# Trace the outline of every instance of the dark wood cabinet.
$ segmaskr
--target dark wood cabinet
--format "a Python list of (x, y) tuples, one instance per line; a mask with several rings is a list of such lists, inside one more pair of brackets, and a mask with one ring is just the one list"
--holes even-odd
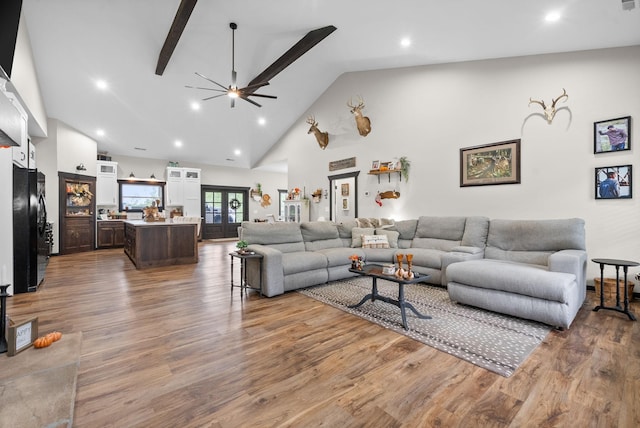
[(89, 251), (93, 251), (95, 247), (95, 177), (59, 172), (59, 220), (60, 224), (59, 233), (59, 254), (67, 254)]
[(97, 221), (97, 248), (106, 248), (123, 247), (125, 242), (124, 237), (124, 221), (109, 220), (105, 221)]

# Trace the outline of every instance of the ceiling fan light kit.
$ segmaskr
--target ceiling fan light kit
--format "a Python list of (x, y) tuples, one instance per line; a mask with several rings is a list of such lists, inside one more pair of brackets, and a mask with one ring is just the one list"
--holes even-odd
[(200, 77), (215, 85), (214, 88), (187, 86), (187, 88), (205, 90), (217, 92), (219, 93), (202, 99), (205, 101), (227, 95), (231, 102), (231, 107), (235, 108), (235, 99), (240, 98), (258, 107), (263, 106), (248, 97), (258, 97), (272, 99), (277, 99), (278, 96), (254, 93), (260, 88), (269, 85), (269, 80), (279, 73), (314, 46), (337, 29), (333, 26), (329, 26), (314, 30), (309, 32), (291, 48), (249, 83), (246, 87), (238, 88), (236, 81), (237, 73), (235, 69), (235, 30), (239, 27), (233, 22), (228, 25), (232, 31), (232, 52), (231, 85), (225, 86), (197, 72), (195, 74)]

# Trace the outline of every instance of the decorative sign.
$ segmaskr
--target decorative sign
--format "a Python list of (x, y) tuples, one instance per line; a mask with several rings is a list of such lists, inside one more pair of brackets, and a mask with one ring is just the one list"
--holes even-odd
[(27, 320), (27, 321), (15, 324), (9, 327), (8, 334), (8, 356), (12, 356), (26, 349), (31, 346), (37, 337), (38, 333), (38, 317)]
[(353, 157), (336, 161), (329, 162), (329, 171), (333, 171), (341, 169), (356, 167), (356, 159), (357, 158)]

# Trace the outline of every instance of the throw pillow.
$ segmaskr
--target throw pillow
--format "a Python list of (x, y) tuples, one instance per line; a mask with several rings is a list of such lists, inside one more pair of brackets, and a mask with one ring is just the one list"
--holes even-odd
[(374, 233), (374, 228), (366, 228), (354, 227), (352, 230), (352, 243), (351, 247), (356, 248), (361, 248), (362, 246), (362, 235), (373, 235)]
[(375, 229), (375, 234), (378, 235), (383, 236), (383, 235), (387, 237), (390, 248), (398, 248), (398, 244), (399, 232), (385, 229), (381, 228), (377, 228), (379, 229)]
[(389, 243), (386, 235), (363, 235), (362, 240), (362, 248), (389, 248)]

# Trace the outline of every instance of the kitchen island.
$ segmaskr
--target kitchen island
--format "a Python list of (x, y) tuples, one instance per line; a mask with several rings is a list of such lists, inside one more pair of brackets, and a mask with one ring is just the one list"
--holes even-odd
[(198, 263), (197, 225), (190, 223), (173, 223), (168, 218), (166, 222), (146, 222), (142, 220), (125, 220), (124, 250), (137, 269), (180, 264)]

